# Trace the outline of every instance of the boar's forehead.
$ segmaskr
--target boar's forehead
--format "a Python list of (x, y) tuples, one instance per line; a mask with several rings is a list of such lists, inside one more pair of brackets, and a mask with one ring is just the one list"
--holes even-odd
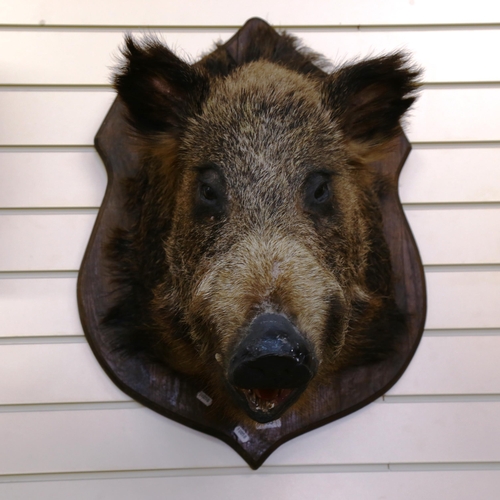
[(192, 119), (184, 137), (183, 146), (188, 163), (193, 167), (213, 163), (220, 167), (230, 186), (234, 182), (240, 186), (245, 178), (249, 185), (272, 180), (283, 185), (298, 185), (310, 171), (334, 169), (341, 159), (340, 134), (324, 102), (320, 82), (272, 63), (259, 61), (243, 66), (229, 76), (212, 83), (210, 93), (199, 115)]

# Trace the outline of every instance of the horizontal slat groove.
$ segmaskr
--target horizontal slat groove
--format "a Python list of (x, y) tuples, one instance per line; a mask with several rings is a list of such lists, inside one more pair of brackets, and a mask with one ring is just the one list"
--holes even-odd
[[(80, 144), (45, 144), (41, 143), (37, 144), (6, 144), (0, 144), (0, 151), (10, 151), (14, 152), (33, 151), (39, 150), (44, 152), (51, 151), (87, 151), (95, 149), (93, 145), (84, 143)], [(458, 140), (456, 141), (438, 141), (434, 142), (416, 141), (411, 142), (412, 148), (427, 149), (442, 149), (446, 148), (461, 149), (472, 147), (484, 148), (489, 147), (500, 147), (500, 141), (496, 140), (474, 141)]]
[(78, 275), (78, 270), (56, 270), (54, 271), (0, 271), (0, 279), (58, 279), (62, 279), (69, 278), (76, 279)]
[(142, 405), (132, 400), (127, 401), (107, 401), (84, 403), (59, 403), (37, 404), (22, 404), (0, 405), (0, 414), (5, 413), (16, 413), (39, 412), (73, 411), (79, 411), (130, 410), (142, 408)]
[(33, 91), (45, 91), (49, 92), (54, 91), (68, 91), (81, 92), (104, 91), (113, 91), (113, 88), (111, 84), (52, 84), (0, 84), (0, 92), (5, 91), (5, 92), (14, 91), (24, 91), (28, 92)]
[(412, 149), (457, 149), (480, 148), (500, 148), (500, 141), (454, 141), (420, 142), (416, 141), (411, 143)]
[(86, 343), (85, 337), (82, 335), (72, 335), (74, 336), (67, 335), (55, 336), (48, 335), (44, 336), (38, 336), (32, 337), (28, 336), (18, 337), (20, 336), (10, 337), (0, 337), (0, 345), (10, 345), (33, 344), (56, 344), (79, 343)]
[[(21, 91), (30, 92), (104, 92), (102, 91), (114, 92), (113, 85), (109, 84), (52, 84), (0, 84), (0, 92), (17, 92)], [(500, 89), (500, 81), (496, 81), (486, 82), (482, 81), (452, 82), (427, 82), (423, 81), (420, 86), (420, 90), (433, 89), (445, 90), (468, 89)]]
[(0, 208), (0, 216), (15, 215), (23, 216), (24, 215), (75, 215), (80, 214), (97, 215), (98, 211), (98, 207), (45, 207), (41, 208), (33, 207), (27, 208)]
[[(224, 467), (204, 468), (200, 467), (188, 469), (164, 469), (88, 472), (62, 473), (20, 474), (0, 475), (0, 483), (79, 480), (135, 478), (176, 477), (187, 477), (249, 475), (256, 474), (248, 467)], [(369, 472), (389, 472), (388, 464), (351, 464), (347, 465), (337, 464), (325, 465), (283, 466), (262, 466), (259, 470), (259, 474), (273, 474), (322, 473)]]
[[(60, 473), (0, 475), (0, 483), (53, 481), (145, 478), (166, 477), (189, 477), (251, 475), (256, 473), (247, 467), (218, 467), (216, 468), (165, 469), (89, 472)], [(323, 465), (281, 466), (262, 466), (259, 470), (259, 474), (274, 475), (297, 474), (310, 474), (349, 473), (368, 472), (386, 472), (436, 470), (462, 471), (471, 470), (500, 470), (500, 462), (453, 462), (451, 463), (422, 463), (408, 464), (404, 463), (376, 464), (355, 464), (343, 465), (339, 464)]]
[[(118, 401), (77, 402), (65, 403), (16, 404), (0, 404), (0, 413), (52, 412), (61, 411), (75, 411), (126, 410), (143, 408), (141, 404), (131, 399), (130, 400)], [(441, 395), (386, 395), (370, 404), (420, 404), (424, 403), (447, 404), (466, 403), (470, 404), (477, 403), (496, 403), (500, 402), (500, 394), (445, 394)]]
[[(68, 335), (54, 336), (49, 334), (37, 336), (24, 336), (0, 337), (0, 345), (38, 344), (54, 344), (77, 343), (86, 343), (85, 335)], [(423, 334), (426, 337), (469, 337), (500, 336), (500, 328), (478, 328), (476, 329), (437, 329), (425, 330)]]
[[(54, 270), (52, 271), (36, 270), (24, 271), (20, 270), (16, 271), (0, 271), (0, 279), (39, 279), (52, 278), (56, 279), (63, 278), (76, 278), (78, 274), (78, 270)], [(500, 272), (500, 264), (451, 264), (449, 265), (427, 265), (423, 266), (425, 271), (431, 273), (454, 272)]]
[(463, 471), (486, 470), (500, 470), (500, 462), (431, 462), (429, 463), (392, 463), (388, 464), (390, 472), (419, 471)]
[[(38, 336), (24, 336), (0, 337), (0, 345), (36, 344), (86, 343), (85, 335), (67, 335), (55, 336), (47, 334)], [(471, 337), (500, 336), (500, 328), (478, 328), (476, 329), (434, 329), (424, 330), (423, 336), (427, 337)]]
[[(156, 30), (189, 30), (194, 32), (218, 30), (235, 30), (240, 28), (243, 24), (209, 24), (205, 25), (187, 24), (172, 25), (166, 24), (159, 24), (151, 26), (146, 26), (138, 24), (69, 24), (47, 23), (29, 24), (1, 23), (0, 31), (43, 31), (66, 32), (71, 31), (93, 32), (97, 31), (112, 32), (127, 30), (142, 30), (150, 32)], [(316, 31), (323, 30), (344, 32), (355, 31), (400, 31), (404, 30), (413, 31), (464, 30), (476, 29), (487, 30), (500, 28), (500, 23), (451, 23), (447, 24), (439, 23), (433, 23), (409, 24), (405, 23), (397, 24), (345, 24), (341, 26), (332, 24), (316, 24), (312, 25), (300, 24), (273, 24), (271, 19), (270, 25), (279, 30), (307, 30)]]
[(420, 88), (421, 90), (430, 89), (439, 89), (443, 90), (460, 89), (467, 89), (490, 88), (500, 88), (500, 82), (496, 81), (487, 82), (485, 81), (479, 81), (481, 82), (470, 80), (472, 81), (450, 82), (431, 82), (427, 83), (425, 80), (421, 83)]
[(500, 394), (430, 394), (420, 395), (384, 395), (382, 398), (383, 403), (392, 404), (403, 404), (442, 403), (477, 403), (500, 402)]
[(433, 265), (431, 264), (423, 266), (426, 273), (443, 273), (447, 272), (454, 273), (461, 272), (459, 273), (472, 272), (500, 272), (500, 264), (493, 263), (491, 264), (451, 264), (447, 265), (445, 264)]
[(424, 331), (424, 336), (429, 337), (455, 337), (459, 336), (462, 337), (464, 336), (469, 337), (492, 336), (500, 336), (500, 328), (489, 328), (467, 329), (443, 329), (429, 329)]
[(59, 153), (69, 152), (72, 153), (80, 153), (78, 152), (86, 153), (95, 151), (95, 147), (91, 145), (17, 145), (12, 146), (6, 145), (0, 145), (0, 153), (52, 153), (50, 152)]
[(496, 209), (500, 208), (500, 202), (494, 201), (482, 201), (480, 202), (473, 201), (469, 202), (447, 202), (437, 203), (433, 202), (431, 203), (427, 202), (415, 203), (403, 203), (402, 205), (404, 209), (408, 211), (423, 210), (431, 210), (452, 209), (457, 210), (464, 209), (464, 210), (489, 208)]
[[(0, 33), (12, 31), (53, 33), (76, 32), (91, 33), (122, 32), (126, 30), (138, 30), (145, 33), (149, 33), (158, 31), (174, 33), (184, 31), (192, 32), (194, 34), (201, 32), (225, 31), (229, 36), (242, 25), (206, 25), (202, 26), (192, 25), (156, 25), (152, 27), (141, 25), (99, 25), (95, 24), (81, 25), (47, 24), (41, 25), (19, 24), (0, 24)], [(465, 23), (451, 24), (426, 24), (372, 25), (368, 24), (360, 25), (316, 25), (286, 24), (275, 25), (271, 22), (273, 28), (279, 30), (299, 30), (303, 32), (327, 32), (331, 33), (368, 32), (385, 32), (418, 31), (430, 32), (435, 31), (457, 31), (484, 30), (500, 30), (500, 23), (481, 23), (469, 24)]]
[[(53, 481), (115, 479), (170, 477), (230, 476), (239, 475), (251, 476), (256, 473), (247, 467), (216, 467), (212, 468), (170, 469), (131, 470), (119, 471), (103, 471), (63, 473), (15, 474), (0, 475), (0, 483), (36, 482)], [(319, 465), (283, 466), (269, 466), (263, 465), (259, 470), (259, 474), (271, 475), (302, 474), (356, 473), (363, 472), (393, 472), (391, 473), (418, 471), (459, 471), (500, 470), (500, 462), (444, 462), (442, 463), (400, 463), (378, 464), (353, 464), (345, 465), (339, 464)]]
[[(433, 265), (432, 264), (423, 266), (425, 272), (434, 273), (456, 273), (479, 272), (500, 272), (500, 264), (493, 263), (487, 264), (453, 264), (447, 265), (443, 264)], [(20, 270), (12, 271), (0, 271), (0, 279), (19, 278), (50, 278), (73, 277), (78, 275), (78, 269), (70, 269), (66, 270), (58, 270), (52, 271), (36, 270), (24, 271)], [(46, 272), (49, 276), (45, 276)]]
[(107, 85), (93, 84), (77, 84), (73, 85), (67, 84), (58, 85), (52, 84), (31, 84), (23, 85), (25, 84), (15, 85), (8, 84), (6, 85), (0, 85), (0, 92), (8, 93), (9, 92), (17, 92), (21, 91), (28, 92), (73, 92), (77, 93), (86, 92), (114, 92), (113, 88), (111, 84)]
[(406, 202), (401, 204), (406, 211), (419, 210), (428, 210), (451, 209), (458, 209), (489, 208), (500, 208), (500, 201), (469, 201), (451, 202), (447, 201), (439, 202), (427, 202), (424, 201), (420, 202)]
[[(0, 207), (0, 217), (4, 215), (68, 215), (85, 214), (96, 215), (99, 209), (99, 206), (91, 206), (87, 207), (83, 206), (75, 207), (39, 207), (33, 206), (31, 207), (6, 208)], [(453, 210), (489, 209), (500, 209), (500, 202), (494, 201), (483, 201), (481, 202), (447, 202), (437, 203), (421, 202), (403, 203), (402, 206), (407, 211), (444, 210), (455, 209)]]
[(37, 144), (6, 144), (0, 145), (0, 148), (5, 148), (13, 151), (18, 150), (42, 150), (47, 151), (60, 148), (64, 148), (68, 151), (83, 150), (89, 150), (94, 147), (90, 144), (83, 144), (85, 143), (77, 144), (78, 143), (70, 144), (57, 145), (51, 144), (44, 144), (41, 143)]
[[(22, 144), (18, 145), (0, 144), (0, 152), (86, 152), (95, 150), (94, 146), (86, 144), (79, 145), (79, 144), (72, 145), (64, 144), (59, 145), (55, 144)], [(478, 148), (500, 148), (500, 141), (496, 140), (488, 141), (478, 141), (438, 141), (434, 142), (414, 141), (411, 143), (412, 149), (455, 149)]]
[[(78, 152), (86, 152), (95, 150), (94, 146), (86, 144), (76, 144), (72, 145), (64, 144), (59, 145), (55, 144), (22, 144), (18, 145), (0, 144), (0, 152)], [(500, 148), (500, 141), (496, 140), (488, 141), (481, 141), (439, 141), (433, 142), (413, 141), (411, 145), (413, 149), (455, 149), (478, 148)]]

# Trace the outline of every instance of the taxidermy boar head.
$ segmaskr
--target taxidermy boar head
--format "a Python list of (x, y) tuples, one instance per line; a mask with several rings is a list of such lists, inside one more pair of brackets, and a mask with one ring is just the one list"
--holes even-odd
[(316, 388), (329, 382), (342, 369), (378, 362), (388, 356), (404, 327), (404, 318), (396, 304), (389, 250), (384, 238), (379, 200), (386, 182), (368, 164), (384, 156), (401, 130), (400, 119), (414, 101), (418, 72), (410, 67), (404, 53), (364, 60), (324, 73), (318, 56), (297, 48), (296, 39), (284, 34), (268, 51), (264, 42), (247, 51), (244, 62), (237, 64), (226, 51), (217, 51), (190, 66), (153, 37), (139, 42), (127, 37), (123, 64), (115, 77), (115, 87), (126, 109), (132, 136), (138, 145), (141, 161), (139, 173), (128, 184), (128, 208), (136, 215), (133, 229), (115, 233), (110, 253), (124, 290), (104, 322), (121, 330), (117, 347), (133, 355), (146, 356), (195, 381), (214, 399), (214, 410), (243, 421), (269, 422), (293, 406), (297, 411), (314, 405)]

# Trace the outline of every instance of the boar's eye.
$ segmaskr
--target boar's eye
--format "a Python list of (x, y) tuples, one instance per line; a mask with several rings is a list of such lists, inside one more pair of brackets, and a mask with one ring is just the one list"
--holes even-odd
[(200, 197), (205, 201), (209, 203), (211, 203), (216, 202), (218, 198), (217, 191), (212, 187), (207, 184), (202, 184), (200, 187)]
[(329, 174), (325, 173), (317, 172), (308, 177), (305, 184), (305, 206), (307, 211), (317, 213), (321, 215), (326, 215), (330, 212), (331, 206), (331, 192), (330, 183), (331, 179)]
[(314, 195), (314, 201), (317, 203), (322, 203), (328, 200), (330, 196), (330, 194), (329, 185), (327, 181), (325, 181), (320, 184), (319, 185), (314, 192), (313, 197)]
[(205, 167), (199, 170), (197, 187), (195, 197), (195, 213), (200, 217), (211, 216), (220, 216), (223, 214), (225, 205), (225, 190), (224, 179), (216, 167)]

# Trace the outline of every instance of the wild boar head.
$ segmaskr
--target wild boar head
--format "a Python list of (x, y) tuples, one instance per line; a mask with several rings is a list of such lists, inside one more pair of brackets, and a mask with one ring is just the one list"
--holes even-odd
[(326, 74), (312, 66), (318, 57), (295, 50), (295, 39), (284, 35), (279, 49), (269, 54), (255, 50), (244, 64), (235, 65), (229, 55), (205, 58), (191, 66), (153, 38), (139, 43), (128, 37), (122, 66), (115, 78), (115, 87), (127, 110), (131, 130), (139, 145), (142, 169), (129, 185), (130, 207), (137, 215), (134, 230), (114, 235), (113, 258), (128, 276), (131, 293), (116, 304), (105, 321), (127, 325), (120, 347), (142, 352), (184, 375), (203, 381), (222, 412), (263, 422), (274, 420), (292, 405), (296, 408), (313, 404), (316, 386), (326, 383), (342, 368), (381, 361), (391, 350), (404, 321), (395, 301), (390, 256), (383, 234), (379, 198), (385, 182), (368, 164), (384, 155), (400, 131), (400, 119), (414, 100), (417, 74), (402, 53), (357, 62)]

